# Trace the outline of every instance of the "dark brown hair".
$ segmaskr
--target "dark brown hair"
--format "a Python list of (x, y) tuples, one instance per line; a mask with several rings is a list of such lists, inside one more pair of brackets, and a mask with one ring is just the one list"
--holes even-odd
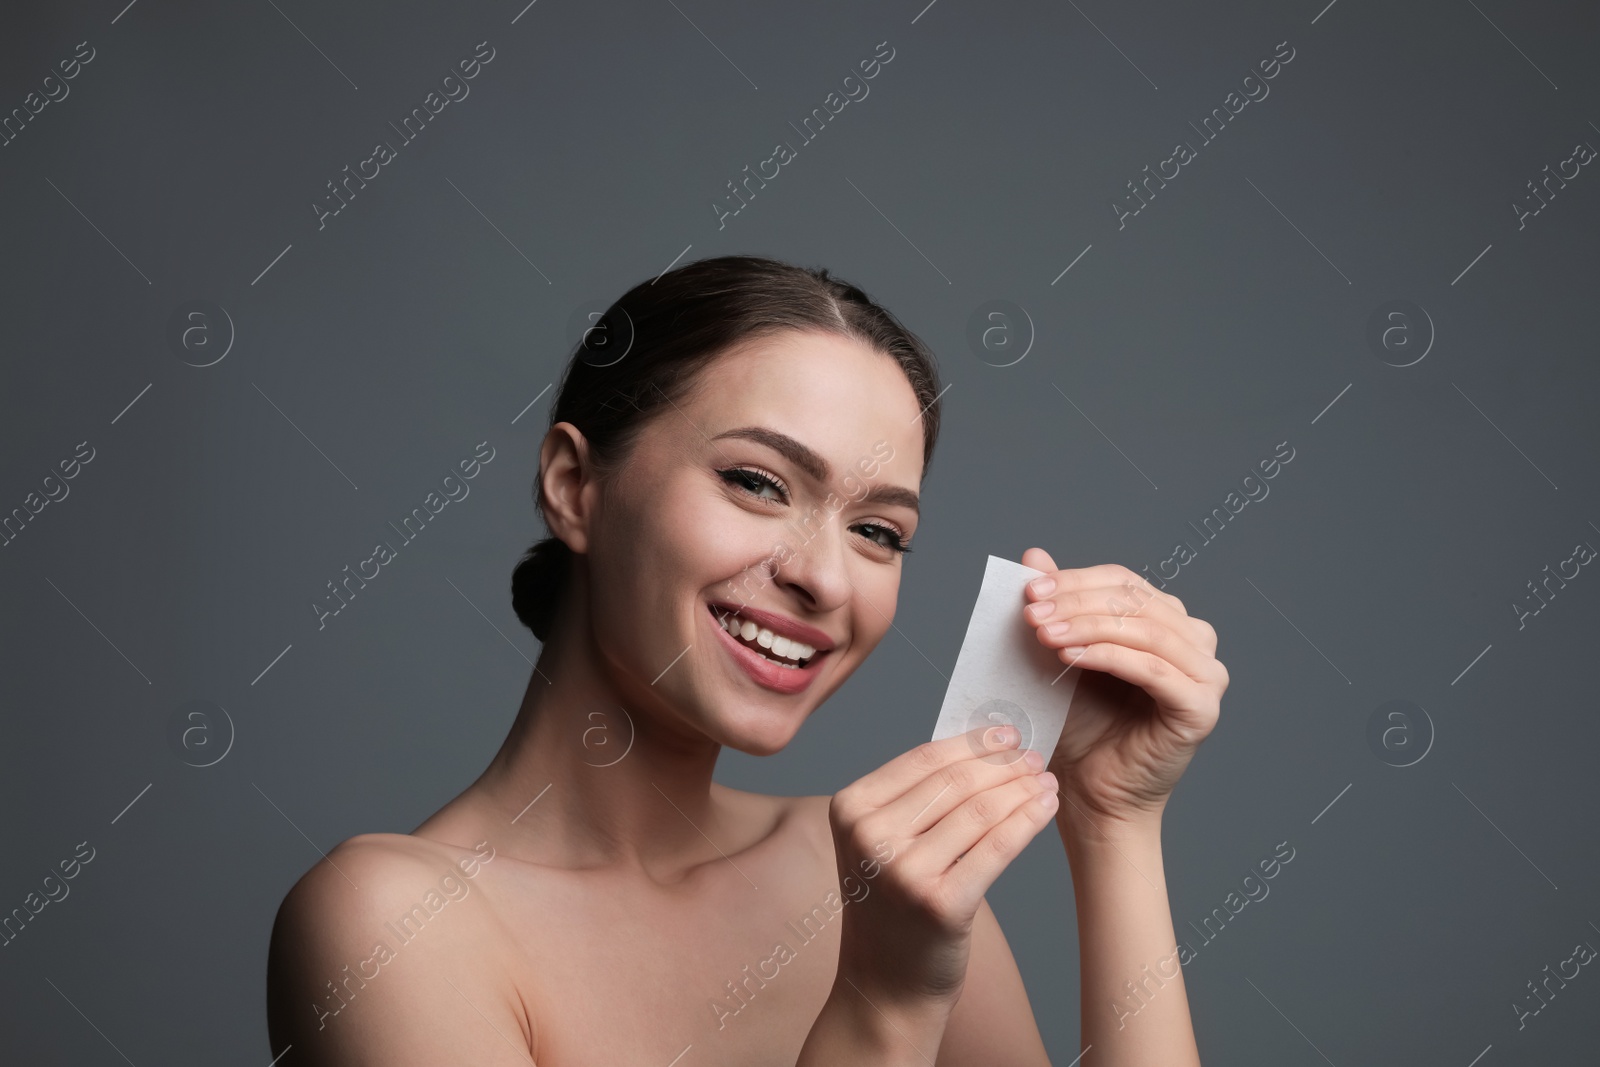
[[(940, 428), (938, 367), (930, 351), (916, 335), (854, 285), (831, 276), (826, 268), (804, 268), (758, 256), (721, 256), (688, 263), (625, 292), (579, 340), (565, 370), (548, 425), (569, 421), (583, 433), (602, 481), (622, 467), (646, 423), (688, 393), (700, 371), (735, 344), (785, 330), (829, 332), (855, 339), (899, 362), (922, 409), (925, 477)], [(571, 550), (556, 537), (546, 537), (533, 544), (516, 565), (512, 577), (512, 604), (518, 617), (542, 643), (548, 639), (571, 569)], [(536, 509), (543, 520), (542, 472), (533, 489)]]

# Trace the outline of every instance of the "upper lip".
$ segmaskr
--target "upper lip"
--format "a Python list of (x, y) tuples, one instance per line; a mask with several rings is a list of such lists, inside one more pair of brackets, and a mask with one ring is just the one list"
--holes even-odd
[(721, 602), (711, 601), (710, 605), (721, 616), (732, 614), (746, 619), (774, 633), (813, 647), (819, 653), (829, 651), (835, 647), (835, 642), (823, 631), (777, 614), (746, 606), (737, 606)]

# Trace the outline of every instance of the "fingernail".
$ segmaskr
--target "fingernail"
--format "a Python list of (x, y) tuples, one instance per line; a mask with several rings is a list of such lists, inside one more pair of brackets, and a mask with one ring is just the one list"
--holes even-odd
[(1039, 771), (1043, 769), (1045, 762), (1043, 757), (1036, 749), (1028, 749), (1024, 757), (1024, 763), (1035, 771)]
[(1058, 790), (1058, 782), (1055, 775), (1052, 772), (1046, 771), (1036, 775), (1036, 778), (1047, 791), (1053, 793)]
[(1044, 629), (1048, 636), (1055, 638), (1063, 636), (1070, 630), (1070, 621), (1063, 620), (1049, 625)]
[(1029, 583), (1029, 587), (1036, 595), (1043, 596), (1049, 595), (1055, 588), (1055, 580), (1047, 575), (1033, 580)]
[(1026, 610), (1031, 620), (1036, 624), (1051, 616), (1055, 610), (1055, 602), (1051, 600), (1045, 600), (1030, 605)]
[(1009, 743), (1013, 739), (1014, 731), (1011, 726), (1002, 726), (990, 729), (986, 734), (987, 743), (996, 746), (1003, 746)]

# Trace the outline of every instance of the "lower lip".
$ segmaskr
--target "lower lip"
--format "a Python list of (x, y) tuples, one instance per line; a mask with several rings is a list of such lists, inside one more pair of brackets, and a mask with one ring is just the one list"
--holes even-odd
[(711, 624), (732, 656), (753, 680), (764, 687), (785, 694), (794, 694), (804, 691), (820, 673), (820, 665), (828, 653), (818, 650), (804, 668), (788, 668), (780, 666), (753, 651), (741, 642), (733, 638), (721, 623), (715, 609), (708, 610)]

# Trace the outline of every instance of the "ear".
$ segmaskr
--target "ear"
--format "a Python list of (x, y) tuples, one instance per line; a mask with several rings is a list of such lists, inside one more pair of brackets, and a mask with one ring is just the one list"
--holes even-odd
[(1046, 551), (1038, 547), (1030, 547), (1023, 554), (1019, 562), (1024, 566), (1047, 573), (1053, 573), (1059, 569)]
[(587, 526), (592, 517), (598, 489), (588, 442), (581, 431), (570, 422), (559, 422), (550, 428), (541, 446), (539, 479), (542, 490), (544, 515), (552, 535), (560, 539), (575, 553), (587, 553)]

